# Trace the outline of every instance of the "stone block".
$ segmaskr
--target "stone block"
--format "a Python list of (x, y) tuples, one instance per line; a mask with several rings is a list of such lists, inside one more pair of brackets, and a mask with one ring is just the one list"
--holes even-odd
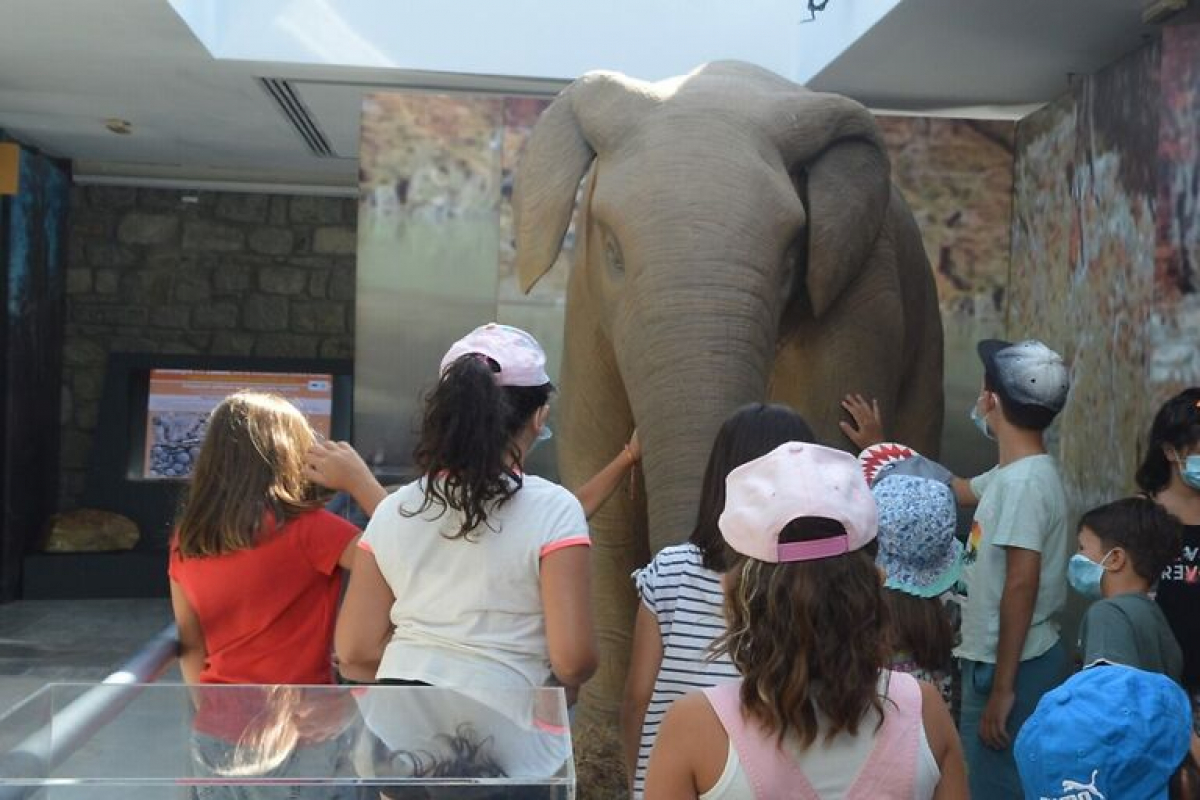
[(124, 215), (119, 224), (117, 231), (118, 242), (130, 245), (162, 245), (174, 242), (179, 234), (179, 216), (164, 214), (155, 214), (133, 211)]
[(227, 301), (201, 305), (196, 307), (193, 314), (194, 327), (198, 329), (233, 329), (237, 327), (239, 309), (235, 303)]
[(328, 289), (328, 295), (331, 300), (350, 301), (355, 300), (356, 283), (354, 270), (346, 268), (339, 268), (331, 272)]
[(85, 294), (92, 291), (93, 283), (93, 275), (91, 269), (72, 268), (68, 268), (65, 273), (66, 279), (66, 290), (67, 294)]
[(217, 294), (240, 294), (250, 287), (252, 270), (247, 264), (236, 262), (222, 264), (213, 270), (213, 288)]
[(260, 290), (271, 294), (298, 295), (303, 293), (308, 283), (308, 273), (301, 268), (282, 266), (262, 267), (258, 275), (258, 286)]
[(60, 451), (61, 465), (68, 469), (86, 469), (92, 439), (91, 435), (81, 431), (68, 429), (61, 432), (60, 437)]
[(322, 358), (337, 358), (352, 359), (354, 356), (354, 342), (352, 337), (344, 336), (338, 336), (325, 339), (321, 343), (319, 354)]
[(329, 270), (320, 270), (309, 273), (308, 290), (309, 296), (316, 298), (325, 298), (327, 294), (329, 279)]
[(177, 277), (173, 293), (175, 300), (182, 303), (200, 303), (208, 301), (212, 295), (212, 288), (207, 275), (190, 274)]
[(159, 340), (147, 338), (140, 329), (136, 332), (126, 331), (113, 338), (110, 344), (113, 351), (118, 352), (131, 352), (135, 353), (148, 352), (158, 352), (162, 349)]
[(315, 357), (318, 352), (318, 337), (295, 334), (264, 334), (258, 338), (254, 350), (254, 355), (272, 357)]
[(188, 339), (195, 334), (188, 334), (186, 338), (168, 338), (161, 341), (160, 352), (176, 354), (198, 354), (204, 352), (207, 348), (194, 346)]
[(98, 404), (94, 403), (81, 404), (74, 416), (75, 423), (79, 429), (86, 431), (92, 431), (96, 428), (98, 417)]
[(71, 377), (72, 390), (77, 404), (95, 401), (100, 397), (103, 377), (103, 367), (90, 369), (76, 369)]
[(46, 552), (88, 552), (132, 550), (141, 536), (136, 523), (127, 517), (113, 512), (93, 509), (79, 509), (74, 511), (55, 514), (50, 519), (44, 548)]
[(136, 266), (140, 260), (140, 255), (137, 250), (127, 246), (103, 241), (91, 242), (84, 246), (88, 266), (96, 268), (126, 268)]
[(356, 253), (357, 235), (354, 228), (338, 226), (339, 227), (321, 227), (316, 229), (313, 242), (313, 252), (320, 254), (326, 254), (339, 255)]
[(190, 322), (190, 308), (185, 305), (164, 305), (152, 308), (150, 320), (152, 325), (156, 327), (171, 329), (188, 329)]
[(256, 337), (252, 334), (227, 331), (219, 331), (213, 335), (210, 353), (216, 355), (250, 355), (253, 351)]
[(344, 333), (346, 328), (345, 321), (346, 314), (345, 307), (341, 302), (293, 302), (291, 312), (292, 331), (306, 333)]
[(239, 227), (210, 221), (197, 219), (186, 221), (183, 231), (183, 249), (213, 252), (241, 252), (245, 245), (245, 234)]
[(142, 306), (128, 305), (88, 305), (76, 304), (71, 311), (71, 317), (73, 321), (84, 324), (142, 326), (147, 324), (149, 317), (148, 309)]
[[(171, 211), (181, 211), (201, 207), (210, 207), (213, 203), (213, 193), (188, 190), (156, 189), (140, 189), (138, 197), (138, 206), (144, 209)], [(196, 202), (184, 203), (184, 196), (196, 198)]]
[(257, 229), (251, 232), (248, 240), (249, 248), (252, 252), (268, 255), (286, 255), (292, 252), (293, 246), (293, 234), (291, 230), (286, 228), (271, 227)]
[(290, 199), (290, 218), (292, 222), (303, 224), (334, 224), (342, 222), (340, 198), (311, 196), (295, 196)]
[(253, 294), (245, 297), (242, 308), (243, 314), (243, 326), (249, 331), (282, 331), (288, 329), (288, 301), (286, 297), (273, 295)]
[(89, 366), (102, 367), (106, 359), (107, 349), (91, 339), (69, 335), (65, 337), (63, 352), (63, 362), (65, 366), (70, 367)]
[(93, 208), (100, 209), (120, 209), (133, 207), (137, 200), (137, 190), (132, 187), (110, 186), (92, 186), (87, 189), (88, 205)]
[(269, 224), (273, 226), (283, 226), (287, 225), (289, 220), (288, 213), (288, 208), (289, 198), (279, 195), (271, 197), (268, 219)]
[(96, 270), (95, 276), (94, 287), (96, 294), (105, 295), (115, 295), (119, 293), (120, 287), (120, 273), (115, 270), (109, 269)]
[(270, 196), (263, 194), (241, 193), (219, 193), (216, 199), (214, 216), (220, 219), (239, 222), (251, 222), (260, 223), (265, 222), (270, 201)]
[(121, 285), (120, 293), (123, 299), (130, 303), (149, 304), (162, 304), (169, 301), (171, 294), (173, 282), (171, 273), (161, 270), (138, 270), (123, 274), (120, 281)]

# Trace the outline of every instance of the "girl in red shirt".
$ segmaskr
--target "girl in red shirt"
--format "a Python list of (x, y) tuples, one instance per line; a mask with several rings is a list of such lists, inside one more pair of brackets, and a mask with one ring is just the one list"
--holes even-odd
[[(304, 416), (284, 398), (244, 391), (227, 397), (212, 413), (171, 547), (169, 572), (172, 603), (179, 633), (181, 671), (188, 684), (332, 684), (332, 638), (344, 571), (352, 567), (359, 529), (322, 508), (322, 490), (306, 477), (305, 454), (316, 438)], [(289, 797), (341, 797), (328, 787), (245, 787), (237, 784), (260, 777), (310, 779), (336, 775), (346, 747), (343, 734), (354, 708), (339, 692), (287, 686), (212, 686), (193, 694), (197, 707), (192, 726), (192, 760), (198, 774), (215, 778), (196, 788), (202, 800)]]

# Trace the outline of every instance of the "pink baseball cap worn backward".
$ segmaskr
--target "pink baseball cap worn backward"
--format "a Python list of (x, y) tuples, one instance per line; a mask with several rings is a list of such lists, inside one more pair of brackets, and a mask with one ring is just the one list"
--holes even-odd
[[(816, 560), (840, 555), (860, 549), (876, 538), (878, 523), (877, 508), (857, 458), (842, 451), (810, 443), (790, 442), (780, 446), (767, 455), (736, 468), (727, 476), (725, 509), (717, 522), (723, 538), (736, 552), (757, 560), (772, 563)], [(840, 524), (845, 533), (814, 540), (780, 543), (779, 534), (793, 520), (807, 517), (825, 518)]]
[(477, 328), (453, 344), (441, 361), (439, 374), (444, 374), (450, 365), (463, 356), (476, 354), (484, 356), (496, 363), (500, 369), (495, 375), (496, 381), (500, 386), (527, 387), (541, 386), (551, 382), (545, 370), (546, 357), (543, 349), (534, 337), (521, 329), (496, 323), (490, 323)]

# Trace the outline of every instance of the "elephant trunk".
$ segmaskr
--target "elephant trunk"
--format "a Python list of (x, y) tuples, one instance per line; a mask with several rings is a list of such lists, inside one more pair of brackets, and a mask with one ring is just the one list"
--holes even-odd
[(775, 299), (750, 287), (697, 286), (662, 294), (646, 289), (643, 303), (632, 315), (628, 330), (638, 331), (635, 341), (623, 341), (618, 329), (615, 342), (631, 405), (645, 453), (643, 464), (647, 500), (650, 553), (686, 539), (695, 525), (704, 472), (716, 434), (730, 413), (746, 403), (765, 399), (770, 363), (774, 353), (777, 315), (771, 307)]

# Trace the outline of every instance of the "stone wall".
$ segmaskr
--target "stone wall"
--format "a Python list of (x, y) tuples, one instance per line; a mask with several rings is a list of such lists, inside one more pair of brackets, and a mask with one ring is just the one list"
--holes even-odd
[(72, 198), (68, 265), (62, 411), (60, 506), (73, 509), (82, 495), (108, 353), (119, 352), (350, 358), (354, 355), (356, 208), (354, 199), (103, 187), (75, 187)]

